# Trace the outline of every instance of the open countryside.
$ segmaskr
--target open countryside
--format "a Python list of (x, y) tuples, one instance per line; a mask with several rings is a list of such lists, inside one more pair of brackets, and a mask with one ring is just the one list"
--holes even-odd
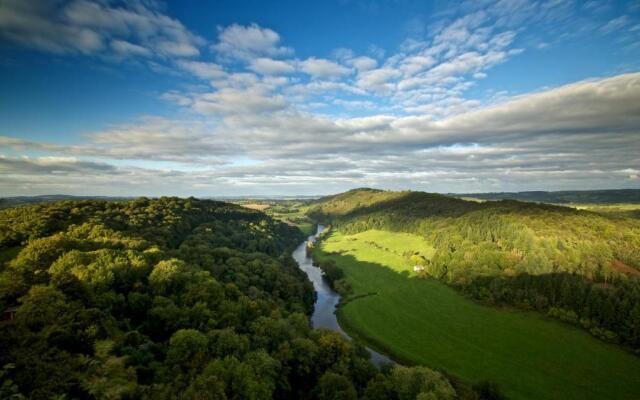
[(187, 0), (0, 0), (0, 400), (640, 400), (640, 0)]
[(420, 278), (413, 271), (413, 266), (403, 253), (420, 251), (428, 255), (433, 251), (428, 242), (416, 235), (371, 230), (347, 236), (336, 229), (317, 248), (319, 259), (332, 259), (345, 271), (346, 279), (353, 289), (353, 302), (347, 299), (339, 311), (341, 325), (357, 337), (399, 359), (444, 370), (460, 378), (471, 381), (489, 379), (500, 384), (510, 399), (635, 399), (640, 390), (640, 359), (629, 352), (601, 342), (583, 331), (534, 313), (505, 308), (490, 307), (477, 304), (436, 280)]

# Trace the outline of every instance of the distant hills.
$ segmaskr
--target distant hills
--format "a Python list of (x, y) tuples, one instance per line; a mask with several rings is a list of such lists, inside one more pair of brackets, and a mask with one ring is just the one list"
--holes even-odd
[(504, 199), (535, 202), (563, 204), (576, 203), (593, 203), (600, 204), (623, 203), (640, 203), (640, 189), (618, 189), (614, 190), (596, 190), (574, 191), (553, 191), (549, 192), (545, 191), (507, 192), (476, 193), (462, 194), (449, 194), (454, 197), (465, 198), (472, 198), (484, 200), (504, 200)]
[[(602, 204), (625, 203), (640, 203), (640, 189), (616, 189), (614, 190), (557, 191), (495, 192), (486, 193), (446, 194), (446, 196), (464, 199), (469, 198), (484, 200), (514, 200), (530, 202), (560, 204), (581, 203)], [(134, 199), (134, 196), (80, 196), (57, 194), (51, 195), (0, 197), (0, 208), (5, 208), (29, 204), (70, 200), (96, 200), (121, 201)], [(346, 196), (353, 193), (375, 193), (386, 192), (380, 189), (364, 188), (357, 188), (337, 195), (323, 196), (255, 196), (209, 196), (204, 198), (222, 201), (232, 201), (252, 199), (259, 200), (290, 200), (294, 199), (315, 200), (319, 202), (324, 202), (332, 199)]]
[[(51, 195), (25, 196), (0, 197), (0, 209), (30, 204), (53, 202), (69, 200), (94, 200), (117, 201), (123, 201), (135, 199), (138, 196), (80, 196), (57, 194)], [(254, 200), (258, 201), (275, 200), (310, 200), (319, 198), (321, 196), (297, 196), (293, 195), (289, 196), (281, 195), (282, 196), (253, 195), (248, 196), (209, 196), (201, 198), (207, 200), (213, 200), (231, 202), (242, 200)], [(155, 196), (146, 196), (150, 198), (155, 198)]]
[(97, 196), (77, 196), (69, 195), (55, 194), (53, 195), (23, 196), (4, 197), (0, 199), (0, 208), (6, 208), (23, 205), (40, 203), (53, 202), (68, 200), (96, 200), (115, 201), (130, 200), (135, 197)]

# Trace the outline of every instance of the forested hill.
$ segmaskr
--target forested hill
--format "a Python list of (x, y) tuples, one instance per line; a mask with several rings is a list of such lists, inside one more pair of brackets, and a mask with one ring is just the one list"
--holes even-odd
[(434, 247), (433, 257), (423, 260), (426, 274), (458, 287), (480, 300), (491, 302), (504, 302), (549, 313), (591, 330), (594, 335), (640, 348), (640, 219), (613, 217), (565, 207), (508, 200), (481, 203), (421, 192), (386, 192), (369, 189), (360, 189), (322, 199), (310, 209), (309, 214), (317, 220), (330, 223), (348, 234), (373, 229), (413, 233), (425, 237)]
[(544, 191), (506, 192), (458, 194), (451, 196), (473, 198), (485, 200), (501, 200), (506, 199), (535, 202), (562, 204), (575, 203), (609, 204), (616, 203), (640, 203), (640, 189), (621, 189), (617, 190), (595, 190), (573, 191), (551, 191), (553, 192)]
[(380, 372), (369, 361), (367, 351), (333, 332), (311, 330), (309, 320), (314, 298), (311, 284), (289, 255), (290, 250), (304, 238), (299, 229), (276, 221), (260, 212), (221, 202), (194, 199), (162, 198), (154, 200), (143, 198), (128, 202), (66, 201), (0, 210), (0, 330), (0, 399), (301, 399), (413, 398), (431, 394), (440, 399), (466, 398), (479, 399), (468, 387), (456, 397), (456, 390), (444, 375), (423, 367), (398, 367)]
[(508, 200), (481, 203), (421, 192), (390, 192), (367, 189), (360, 189), (330, 197), (318, 202), (310, 209), (309, 214), (318, 220), (327, 221), (353, 232), (369, 229), (382, 229), (420, 234), (430, 239), (438, 249), (431, 263), (434, 275), (446, 275), (450, 281), (462, 280), (474, 275), (527, 272), (532, 273), (575, 272), (592, 279), (606, 278), (624, 271), (620, 263), (630, 267), (628, 274), (637, 273), (640, 262), (640, 221), (627, 218), (612, 219), (600, 214), (565, 207)]
[(366, 188), (359, 188), (335, 195), (323, 197), (315, 201), (310, 209), (309, 215), (319, 218), (326, 218), (344, 221), (351, 220), (355, 217), (375, 213), (397, 213), (402, 211), (405, 217), (410, 215), (418, 218), (441, 214), (460, 215), (458, 214), (480, 208), (481, 204), (439, 194), (409, 191), (397, 192)]

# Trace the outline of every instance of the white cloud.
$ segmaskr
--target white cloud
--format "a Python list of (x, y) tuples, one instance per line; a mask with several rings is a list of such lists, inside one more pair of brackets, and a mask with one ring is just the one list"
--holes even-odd
[(179, 60), (177, 63), (178, 66), (184, 70), (200, 78), (205, 79), (212, 79), (223, 78), (226, 76), (226, 72), (218, 64), (205, 62), (195, 61)]
[(285, 87), (290, 83), (290, 79), (288, 77), (282, 76), (264, 76), (262, 79), (262, 83), (266, 86), (272, 88), (270, 89), (275, 89), (279, 87)]
[(170, 92), (163, 93), (160, 97), (161, 99), (172, 102), (181, 106), (188, 106), (192, 104), (192, 101), (190, 97), (181, 93), (177, 91), (168, 91)]
[(4, 0), (0, 6), (0, 37), (12, 42), (50, 52), (62, 54), (71, 53), (110, 55), (108, 50), (115, 51), (117, 56), (134, 56), (191, 57), (199, 54), (198, 47), (204, 44), (204, 40), (191, 32), (178, 21), (161, 13), (153, 7), (151, 2), (137, 2), (117, 5), (97, 0), (50, 1), (44, 0), (23, 1), (19, 0)]
[(0, 36), (9, 41), (55, 53), (61, 53), (78, 52), (88, 54), (94, 53), (104, 48), (104, 43), (101, 35), (89, 29), (79, 26), (70, 25), (60, 21), (60, 17), (50, 4), (44, 1), (27, 2), (18, 0), (3, 2), (0, 14)]
[(480, 71), (503, 61), (507, 58), (507, 53), (502, 51), (493, 51), (483, 54), (475, 52), (468, 52), (459, 55), (449, 61), (439, 64), (428, 71), (428, 77), (443, 79), (448, 77), (452, 77), (473, 72), (480, 72)]
[(358, 87), (375, 92), (385, 92), (393, 90), (395, 86), (389, 82), (401, 76), (401, 72), (395, 69), (385, 68), (378, 69), (370, 70), (359, 74), (357, 83)]
[(184, 42), (180, 42), (169, 40), (160, 40), (155, 43), (155, 50), (164, 55), (172, 57), (190, 57), (199, 55), (199, 50), (193, 45), (189, 43)]
[(280, 39), (279, 34), (270, 29), (261, 27), (256, 24), (245, 26), (234, 24), (224, 28), (219, 28), (218, 43), (212, 46), (213, 50), (225, 58), (250, 59), (259, 56), (266, 56), (275, 57), (289, 55), (293, 52), (290, 48), (279, 45)]
[(295, 68), (289, 63), (284, 61), (267, 58), (262, 57), (252, 60), (249, 68), (254, 71), (261, 74), (266, 75), (271, 75), (286, 74), (294, 72)]
[[(554, 153), (566, 154), (604, 166), (610, 163), (618, 169), (631, 168), (638, 159), (637, 152), (640, 144), (640, 73), (581, 82), (541, 92), (515, 97), (493, 106), (442, 119), (434, 119), (424, 116), (400, 117), (382, 114), (369, 117), (333, 119), (287, 109), (284, 101), (253, 88), (249, 91), (230, 88), (196, 98), (203, 112), (223, 113), (223, 125), (213, 128), (205, 123), (150, 118), (136, 124), (124, 125), (90, 135), (91, 145), (67, 147), (0, 137), (0, 145), (7, 148), (44, 150), (65, 155), (163, 159), (188, 159), (192, 156), (245, 154), (257, 159), (299, 157), (319, 158), (340, 155), (360, 161), (378, 154), (401, 157), (426, 149), (457, 144), (470, 144), (508, 149), (504, 154), (517, 157), (528, 154), (527, 163), (541, 155), (547, 157)], [(564, 157), (565, 162), (571, 164), (571, 157)], [(551, 168), (565, 168), (567, 165), (556, 165)]]
[(73, 157), (41, 157), (33, 158), (27, 157), (13, 158), (4, 156), (0, 156), (0, 171), (6, 174), (14, 174), (18, 173), (31, 174), (54, 174), (79, 173), (90, 171), (102, 173), (107, 173), (115, 169), (112, 165), (106, 163), (102, 163), (87, 161), (81, 161)]
[(436, 60), (432, 56), (418, 55), (410, 56), (401, 61), (400, 68), (404, 74), (410, 76), (422, 71), (425, 69), (430, 67), (436, 63)]
[(367, 71), (377, 67), (377, 62), (375, 59), (365, 56), (359, 56), (361, 57), (348, 58), (345, 62), (349, 65), (355, 68), (359, 71)]
[(299, 63), (300, 70), (313, 77), (318, 78), (336, 78), (351, 74), (352, 71), (348, 68), (335, 62), (326, 59), (311, 57)]
[(621, 29), (629, 23), (629, 18), (625, 15), (618, 17), (613, 19), (609, 21), (599, 29), (603, 34), (608, 34)]
[(141, 56), (148, 57), (151, 55), (151, 51), (144, 47), (122, 40), (112, 40), (110, 45), (116, 54), (126, 57), (131, 56)]
[(212, 93), (208, 93), (199, 95), (193, 100), (193, 108), (197, 111), (206, 114), (236, 114), (273, 112), (286, 108), (286, 103), (283, 97), (278, 95), (271, 95), (265, 90), (257, 86), (241, 89), (233, 88), (224, 88)]
[(366, 91), (352, 85), (343, 82), (320, 80), (313, 80), (307, 83), (299, 83), (288, 86), (285, 90), (286, 93), (292, 95), (299, 95), (303, 99), (310, 95), (315, 95), (334, 96), (338, 93), (342, 92), (350, 94), (361, 95), (366, 95)]
[[(57, 53), (82, 53), (120, 58), (144, 57), (145, 63), (169, 73), (185, 71), (205, 82), (168, 91), (159, 97), (188, 109), (189, 120), (179, 120), (151, 117), (85, 135), (83, 144), (63, 145), (0, 136), (0, 148), (49, 155), (41, 158), (0, 157), (0, 188), (22, 192), (81, 190), (100, 191), (102, 186), (117, 186), (123, 190), (186, 194), (197, 188), (208, 191), (223, 187), (232, 190), (336, 191), (356, 185), (421, 188), (472, 191), (473, 187), (507, 189), (579, 185), (583, 187), (637, 185), (640, 139), (640, 73), (582, 82), (514, 97), (499, 92), (482, 101), (464, 95), (494, 66), (522, 52), (522, 20), (536, 21), (556, 34), (554, 26), (567, 19), (567, 9), (557, 2), (508, 1), (500, 9), (489, 3), (468, 2), (462, 6), (466, 15), (447, 14), (445, 23), (435, 25), (427, 36), (406, 41), (397, 53), (384, 57), (384, 52), (374, 47), (369, 58), (344, 48), (333, 51), (331, 59), (312, 57), (302, 60), (292, 59), (293, 50), (283, 46), (279, 33), (256, 25), (219, 27), (217, 44), (213, 45), (219, 64), (193, 58), (205, 42), (146, 2), (124, 5), (101, 1), (70, 1), (54, 11), (48, 2), (10, 2), (0, 15), (0, 38)], [(632, 24), (614, 19), (606, 25), (624, 27)], [(232, 159), (250, 160), (246, 165), (233, 165)], [(145, 169), (134, 166), (155, 165)]]

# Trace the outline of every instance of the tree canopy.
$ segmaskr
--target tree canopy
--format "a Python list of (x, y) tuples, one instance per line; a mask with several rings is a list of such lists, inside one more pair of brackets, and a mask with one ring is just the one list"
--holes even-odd
[(393, 369), (381, 371), (368, 361), (368, 353), (360, 346), (333, 332), (311, 329), (309, 318), (315, 300), (312, 286), (289, 253), (305, 236), (296, 228), (273, 219), (258, 211), (216, 201), (170, 198), (151, 199), (141, 198), (132, 201), (110, 202), (94, 200), (58, 202), (1, 210), (0, 220), (0, 308), (17, 307), (15, 319), (0, 321), (0, 398), (140, 399), (270, 399), (381, 398), (381, 392), (391, 399), (420, 398), (451, 398), (450, 382), (443, 375), (425, 369), (407, 377)]

